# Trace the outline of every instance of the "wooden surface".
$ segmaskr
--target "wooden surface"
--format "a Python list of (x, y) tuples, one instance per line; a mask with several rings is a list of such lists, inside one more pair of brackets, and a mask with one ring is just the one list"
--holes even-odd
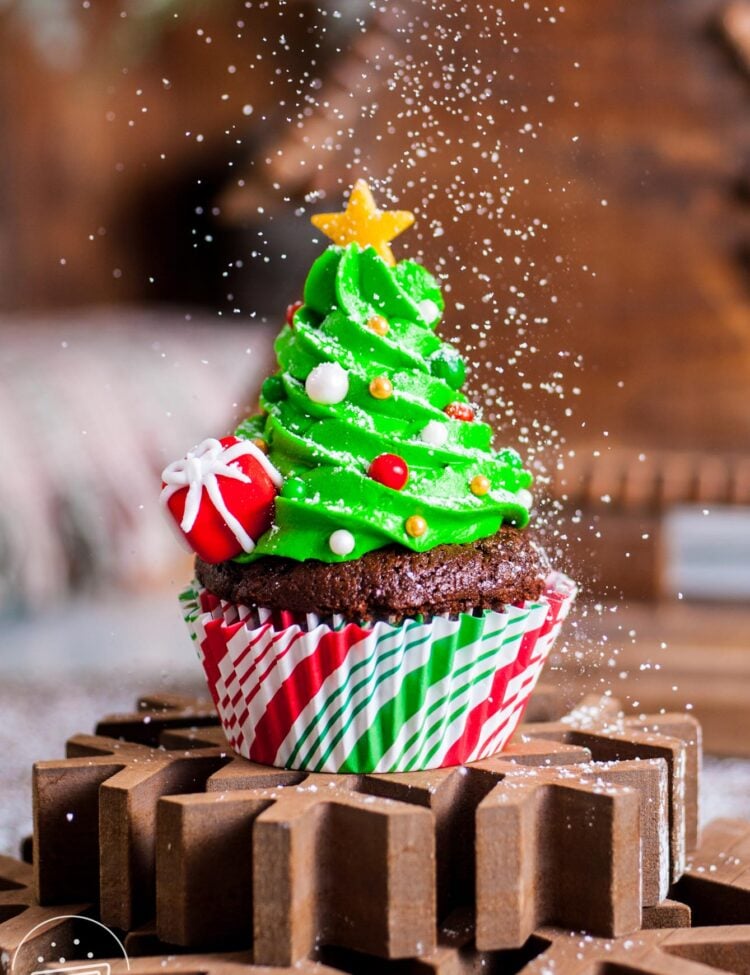
[(745, 607), (705, 606), (675, 603), (658, 606), (630, 606), (588, 621), (579, 619), (578, 631), (591, 639), (572, 639), (569, 651), (552, 661), (555, 674), (573, 697), (582, 687), (590, 691), (610, 692), (622, 701), (628, 714), (653, 712), (663, 708), (673, 712), (687, 709), (702, 723), (705, 751), (715, 756), (750, 756), (750, 613)]

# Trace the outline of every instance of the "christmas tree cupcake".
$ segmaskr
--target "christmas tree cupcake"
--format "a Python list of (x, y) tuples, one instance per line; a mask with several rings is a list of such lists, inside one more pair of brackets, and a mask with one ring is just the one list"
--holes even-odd
[(571, 581), (551, 570), (528, 528), (532, 478), (513, 449), (492, 447), (492, 431), (463, 392), (465, 361), (435, 330), (445, 305), (437, 282), (418, 262), (394, 260), (389, 242), (414, 221), (411, 213), (377, 211), (367, 184), (356, 183), (345, 212), (314, 216), (313, 223), (334, 241), (309, 270), (302, 301), (291, 306), (276, 345), (279, 370), (263, 382), (260, 414), (244, 421), (231, 437), (205, 441), (163, 472), (162, 503), (179, 537), (196, 555), (196, 582), (183, 595), (185, 615), (230, 745), (239, 753), (260, 763), (310, 770), (365, 773), (425, 769), (480, 759), (501, 750), (514, 731), (576, 591)]

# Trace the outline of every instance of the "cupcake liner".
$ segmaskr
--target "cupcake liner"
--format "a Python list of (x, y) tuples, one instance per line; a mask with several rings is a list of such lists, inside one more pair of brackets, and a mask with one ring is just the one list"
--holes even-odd
[(478, 760), (501, 751), (515, 729), (577, 590), (572, 582), (557, 572), (549, 577), (547, 591), (539, 600), (506, 607), (503, 612), (486, 611), (410, 619), (397, 625), (384, 621), (361, 625), (336, 617), (326, 619), (245, 607), (223, 601), (196, 585), (182, 593), (184, 615), (201, 660), (215, 705), (231, 747), (244, 757), (268, 765), (312, 771), (342, 773), (399, 772), (450, 766)]

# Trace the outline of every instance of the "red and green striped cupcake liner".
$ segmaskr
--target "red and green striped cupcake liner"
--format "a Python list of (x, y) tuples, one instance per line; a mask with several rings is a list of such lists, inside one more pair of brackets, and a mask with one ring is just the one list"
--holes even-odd
[(557, 572), (549, 577), (547, 590), (541, 599), (495, 611), (407, 620), (397, 625), (382, 621), (364, 625), (334, 617), (327, 620), (248, 608), (223, 601), (196, 585), (182, 593), (184, 615), (202, 663), (213, 700), (232, 749), (250, 760), (274, 766), (332, 773), (400, 772), (450, 766), (483, 759), (502, 750), (515, 730), (576, 592), (573, 582)]

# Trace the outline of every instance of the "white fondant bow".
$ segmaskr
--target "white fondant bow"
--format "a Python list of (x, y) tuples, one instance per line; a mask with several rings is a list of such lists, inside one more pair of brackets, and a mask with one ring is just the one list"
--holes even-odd
[[(217, 480), (217, 475), (250, 484), (253, 480), (243, 472), (235, 462), (242, 456), (251, 455), (259, 462), (274, 484), (279, 488), (283, 481), (282, 476), (261, 450), (250, 441), (242, 440), (225, 448), (216, 438), (208, 438), (188, 452), (186, 457), (167, 466), (161, 474), (164, 485), (160, 497), (161, 504), (165, 509), (171, 497), (177, 492), (187, 487), (184, 510), (180, 526), (184, 533), (189, 533), (195, 525), (202, 501), (204, 488), (213, 505), (245, 552), (252, 552), (256, 543), (235, 516), (229, 511), (223, 498)], [(179, 536), (184, 546), (185, 542), (184, 536)]]

